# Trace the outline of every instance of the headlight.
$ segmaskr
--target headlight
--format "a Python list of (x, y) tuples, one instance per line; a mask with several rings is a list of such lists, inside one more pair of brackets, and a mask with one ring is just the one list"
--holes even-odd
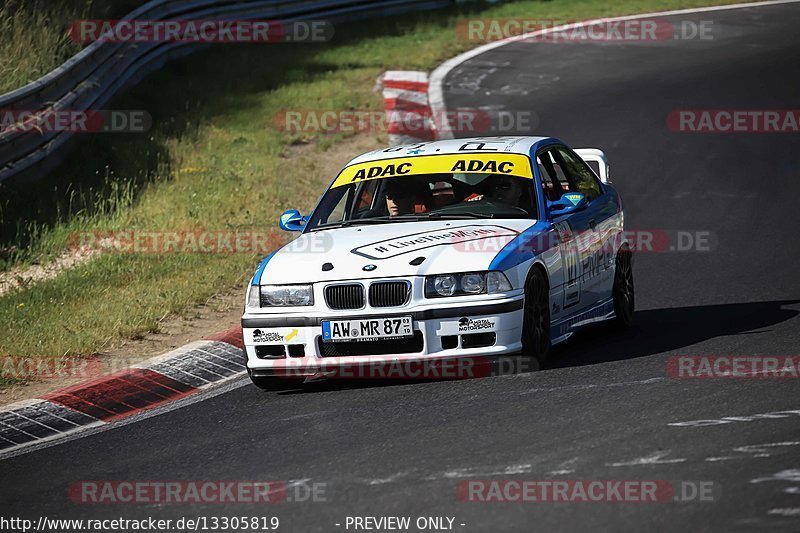
[(260, 287), (260, 302), (263, 307), (276, 306), (309, 306), (314, 304), (312, 285), (264, 285)]
[(425, 285), (425, 298), (433, 298), (479, 294), (491, 294), (511, 291), (511, 285), (503, 272), (472, 272), (456, 274), (449, 274), (426, 276)]
[(461, 277), (461, 286), (463, 291), (470, 294), (480, 294), (484, 292), (486, 287), (485, 278), (485, 274), (481, 273), (471, 273), (465, 274)]
[(433, 279), (433, 286), (435, 293), (439, 296), (452, 296), (456, 290), (456, 280), (455, 276), (449, 275), (445, 275), (443, 276), (435, 276)]
[(503, 273), (498, 271), (489, 271), (487, 277), (487, 290), (488, 294), (507, 292), (512, 290), (511, 284)]

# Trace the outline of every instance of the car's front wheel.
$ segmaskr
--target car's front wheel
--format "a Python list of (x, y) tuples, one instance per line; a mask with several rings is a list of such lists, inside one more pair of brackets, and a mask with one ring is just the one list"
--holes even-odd
[(550, 316), (548, 284), (544, 276), (538, 269), (534, 269), (530, 276), (526, 285), (524, 305), (524, 318), (522, 332), (522, 354), (541, 363), (545, 362), (549, 355), (551, 346), (550, 331)]
[(623, 329), (627, 329), (631, 327), (633, 323), (633, 317), (635, 309), (635, 297), (632, 264), (632, 252), (624, 249), (619, 251), (616, 258), (614, 284), (612, 289), (614, 310), (616, 316), (615, 321), (617, 325)]

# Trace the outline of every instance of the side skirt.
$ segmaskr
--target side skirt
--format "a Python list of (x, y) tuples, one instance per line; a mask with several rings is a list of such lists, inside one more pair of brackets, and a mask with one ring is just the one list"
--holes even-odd
[(614, 318), (615, 316), (612, 298), (608, 298), (589, 309), (564, 318), (555, 323), (551, 323), (550, 332), (552, 346), (558, 344), (566, 340), (581, 327), (593, 323), (605, 321)]

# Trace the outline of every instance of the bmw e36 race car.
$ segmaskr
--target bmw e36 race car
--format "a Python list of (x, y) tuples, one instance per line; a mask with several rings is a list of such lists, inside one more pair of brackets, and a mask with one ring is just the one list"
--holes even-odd
[(519, 353), (543, 362), (553, 345), (565, 340), (584, 324), (613, 319), (625, 328), (633, 322), (634, 302), (631, 244), (624, 238), (622, 201), (608, 179), (608, 166), (604, 154), (598, 149), (573, 150), (554, 137), (497, 137), (433, 141), (368, 152), (350, 161), (329, 186), (310, 216), (289, 209), (279, 219), (281, 229), (301, 232), (298, 238), (263, 259), (253, 277), (246, 298), (242, 325), (248, 373), (255, 384), (268, 389), (280, 378), (314, 379), (340, 365), (398, 361), (425, 361)]

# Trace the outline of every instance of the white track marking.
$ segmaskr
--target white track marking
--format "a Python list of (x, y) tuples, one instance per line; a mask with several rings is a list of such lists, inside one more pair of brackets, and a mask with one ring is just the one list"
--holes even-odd
[(800, 507), (793, 508), (782, 508), (770, 509), (767, 514), (773, 515), (777, 515), (793, 517), (800, 517)]
[(385, 478), (380, 478), (374, 479), (367, 481), (367, 485), (379, 485), (384, 484), (391, 483), (403, 478), (407, 477), (409, 474), (409, 472), (399, 472), (391, 475)]
[[(768, 1), (676, 10), (640, 14), (603, 19), (597, 19), (550, 28), (527, 33), (483, 45), (459, 55), (444, 62), (431, 73), (429, 80), (429, 102), (434, 116), (443, 116), (445, 110), (443, 81), (449, 72), (466, 61), (491, 50), (515, 42), (550, 33), (558, 32), (599, 22), (625, 21), (660, 16), (658, 17), (686, 14), (720, 11), (795, 3), (800, 2), (800, 0), (774, 0)], [(437, 133), (440, 139), (454, 138), (446, 120)]]
[(555, 470), (548, 472), (548, 475), (555, 476), (560, 475), (564, 475), (569, 474), (574, 472), (574, 470), (566, 469), (562, 470)]
[[(533, 471), (533, 465), (529, 463), (516, 464), (500, 467), (472, 467), (458, 468), (451, 470), (425, 476), (422, 479), (429, 481), (433, 481), (464, 478), (480, 477), (508, 476), (513, 475), (528, 474)], [(377, 485), (391, 483), (410, 476), (414, 472), (408, 471), (402, 471), (390, 475), (386, 477), (366, 480), (360, 480), (360, 482), (370, 485)], [(564, 468), (575, 463), (579, 458), (575, 457), (561, 463), (559, 469), (548, 472), (548, 475), (554, 476), (574, 473), (573, 469)]]
[(758, 478), (750, 480), (750, 483), (759, 483), (767, 481), (779, 481), (800, 482), (800, 469), (790, 469), (786, 470), (783, 470), (772, 475), (767, 477)]
[(749, 454), (753, 457), (769, 457), (771, 456), (770, 452), (772, 448), (781, 447), (796, 446), (800, 445), (800, 441), (789, 441), (785, 442), (769, 443), (764, 444), (740, 446), (733, 449), (734, 451)]
[(733, 448), (733, 451), (744, 455), (708, 457), (703, 460), (707, 462), (717, 462), (731, 460), (757, 458), (767, 458), (773, 456), (771, 452), (773, 448), (796, 446), (800, 446), (800, 441), (790, 441), (786, 442), (768, 443), (762, 444), (741, 446)]
[(518, 464), (501, 467), (500, 469), (488, 468), (483, 470), (474, 468), (461, 468), (441, 473), (428, 476), (423, 479), (431, 481), (445, 479), (451, 479), (475, 477), (484, 477), (508, 475), (526, 474), (532, 471), (532, 464)]
[(559, 468), (552, 470), (547, 474), (553, 476), (564, 475), (569, 474), (575, 471), (572, 467), (578, 461), (579, 457), (574, 457), (570, 459), (562, 462), (558, 466)]
[(632, 466), (653, 465), (682, 463), (688, 460), (684, 458), (664, 459), (671, 452), (667, 451), (655, 452), (648, 456), (639, 458), (629, 461), (611, 463), (607, 463), (606, 466), (615, 467)]
[(721, 425), (737, 422), (749, 422), (761, 420), (768, 420), (783, 419), (793, 417), (800, 416), (800, 410), (786, 410), (782, 411), (777, 411), (766, 413), (762, 413), (744, 416), (733, 416), (723, 417), (719, 419), (707, 419), (668, 423), (667, 426), (680, 427), (701, 427)]
[(667, 378), (659, 377), (647, 378), (649, 379), (625, 382), (619, 382), (603, 384), (580, 384), (561, 386), (557, 387), (528, 389), (519, 393), (521, 395), (529, 394), (539, 392), (550, 392), (564, 390), (581, 390), (599, 388), (607, 388), (622, 387), (632, 385), (647, 385), (664, 381)]

